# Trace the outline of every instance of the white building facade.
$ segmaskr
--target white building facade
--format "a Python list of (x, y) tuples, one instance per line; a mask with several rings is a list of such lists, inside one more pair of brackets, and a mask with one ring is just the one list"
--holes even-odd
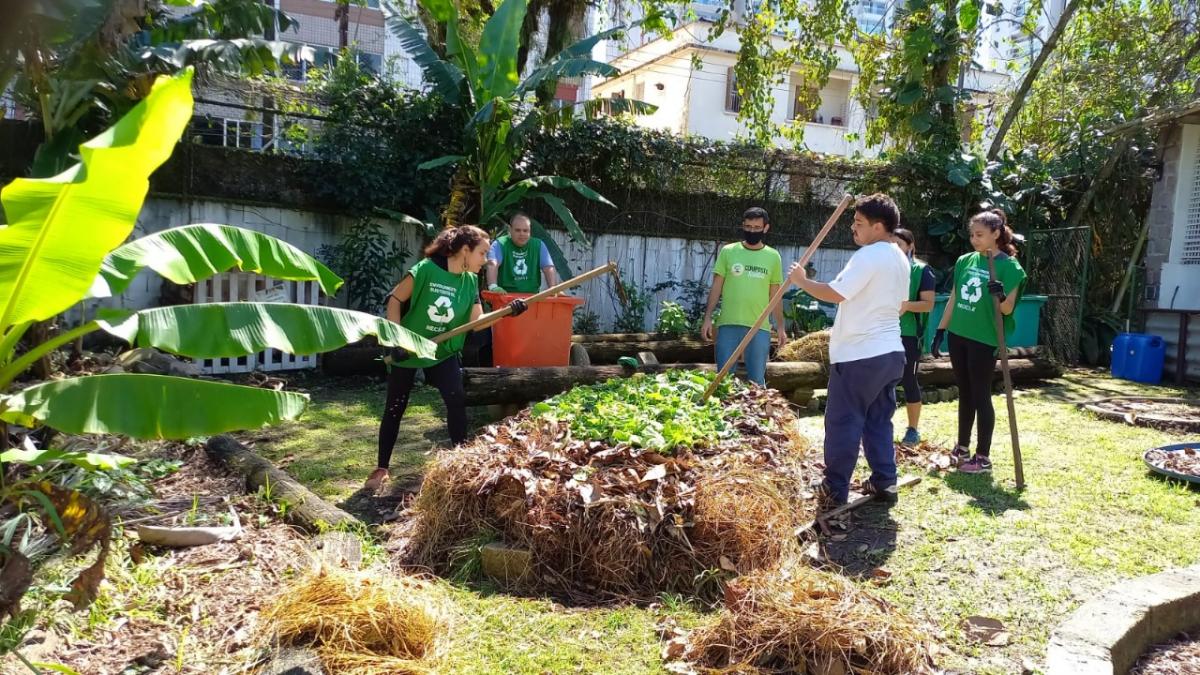
[[(748, 131), (738, 118), (741, 102), (737, 94), (734, 72), (740, 42), (736, 29), (732, 27), (719, 36), (711, 37), (715, 14), (723, 4), (691, 4), (696, 19), (676, 28), (668, 39), (632, 30), (624, 44), (609, 42), (602, 54), (623, 73), (619, 76), (590, 83), (590, 95), (599, 98), (634, 98), (658, 106), (655, 114), (634, 118), (637, 125), (731, 142)], [(867, 114), (854, 95), (860, 77), (852, 55), (844, 47), (836, 46), (837, 63), (824, 87), (819, 91), (820, 103), (812, 109), (799, 101), (806, 85), (798, 71), (789, 75), (785, 82), (774, 87), (773, 123), (784, 125), (804, 120), (803, 147), (808, 150), (829, 155), (873, 157), (880, 150), (865, 143)], [(965, 73), (960, 85), (972, 95), (975, 109), (983, 109), (996, 93), (1012, 81), (1008, 74), (995, 70), (973, 69)], [(892, 3), (864, 0), (856, 10), (860, 28), (881, 33), (890, 27)]]

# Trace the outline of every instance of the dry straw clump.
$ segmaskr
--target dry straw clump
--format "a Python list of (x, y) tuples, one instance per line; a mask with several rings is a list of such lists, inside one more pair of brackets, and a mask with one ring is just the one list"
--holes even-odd
[(879, 598), (861, 590), (844, 577), (794, 564), (784, 570), (765, 570), (739, 577), (726, 586), (725, 608), (716, 623), (692, 632), (684, 658), (697, 664), (727, 672), (792, 672), (902, 674), (929, 672), (931, 665), (928, 648), (929, 639), (914, 622)]
[(432, 657), (439, 625), (438, 615), (428, 598), (430, 593), (424, 582), (408, 577), (393, 577), (380, 572), (348, 572), (324, 567), (306, 575), (284, 590), (278, 600), (264, 612), (263, 619), (280, 645), (312, 648), (316, 651), (327, 669), (340, 675), (405, 675), (431, 672)]
[(747, 413), (736, 419), (737, 434), (707, 447), (678, 449), (670, 456), (632, 446), (573, 438), (567, 423), (519, 416), (485, 430), (472, 444), (440, 454), (427, 472), (407, 522), (407, 562), (451, 574), (455, 550), (484, 532), (493, 532), (508, 545), (531, 551), (533, 570), (522, 583), (536, 590), (552, 589), (580, 596), (616, 596), (651, 599), (663, 591), (695, 593), (714, 590), (711, 571), (744, 572), (776, 563), (794, 539), (793, 530), (812, 516), (812, 504), (801, 497), (814, 471), (805, 440), (794, 431), (796, 419), (778, 392), (750, 388), (725, 401)]
[(824, 330), (807, 334), (786, 344), (778, 351), (777, 358), (782, 361), (808, 361), (817, 362), (828, 367), (830, 362), (829, 351), (830, 330)]

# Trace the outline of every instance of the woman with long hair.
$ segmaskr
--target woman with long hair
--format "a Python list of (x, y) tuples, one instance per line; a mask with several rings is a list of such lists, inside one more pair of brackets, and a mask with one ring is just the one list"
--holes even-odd
[[(990, 449), (995, 422), (992, 391), (998, 343), (994, 315), (993, 297), (999, 300), (1006, 334), (1011, 333), (1015, 325), (1013, 313), (1026, 280), (1026, 273), (1016, 259), (1015, 237), (1002, 210), (994, 209), (974, 215), (969, 222), (970, 241), (974, 251), (960, 257), (955, 264), (952, 290), (933, 342), (932, 354), (938, 358), (945, 334), (949, 332), (949, 352), (955, 377), (960, 391), (958, 411), (958, 440), (952, 455), (960, 462), (959, 471), (972, 474), (991, 472)], [(975, 455), (971, 458), (969, 448), (972, 426), (978, 420), (978, 436)], [(994, 261), (997, 276), (991, 279), (988, 258)]]
[[(478, 318), (482, 313), (478, 292), (478, 273), (485, 264), (490, 242), (487, 232), (471, 224), (444, 229), (424, 251), (425, 257), (410, 269), (387, 297), (386, 312), (388, 319), (426, 338), (432, 338)], [(387, 398), (379, 430), (377, 467), (366, 481), (365, 488), (376, 491), (389, 477), (389, 463), (418, 368), (424, 369), (426, 382), (439, 390), (446, 407), (450, 442), (456, 446), (467, 438), (467, 415), (459, 355), (467, 335), (461, 334), (439, 344), (434, 359), (416, 358), (401, 348), (393, 348), (389, 354)], [(527, 309), (524, 300), (515, 300), (510, 305), (514, 317)]]
[(910, 262), (910, 273), (906, 299), (901, 306), (901, 337), (906, 359), (901, 382), (904, 390), (908, 426), (901, 443), (913, 446), (921, 441), (918, 428), (922, 404), (922, 394), (917, 375), (921, 354), (920, 336), (923, 332), (925, 316), (933, 310), (935, 299), (935, 279), (929, 266), (915, 257), (915, 238), (912, 231), (898, 227), (892, 234), (893, 241), (907, 256)]

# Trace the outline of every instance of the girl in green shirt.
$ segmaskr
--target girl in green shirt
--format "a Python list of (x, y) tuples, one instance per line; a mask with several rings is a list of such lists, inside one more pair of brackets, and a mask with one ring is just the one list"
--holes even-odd
[[(952, 455), (961, 463), (958, 470), (967, 473), (986, 473), (991, 471), (990, 446), (995, 423), (995, 415), (992, 403), (992, 388), (998, 344), (994, 314), (993, 297), (999, 300), (1006, 335), (1014, 329), (1013, 312), (1025, 282), (1026, 274), (1015, 257), (1014, 235), (1002, 210), (995, 209), (972, 216), (969, 224), (970, 240), (975, 251), (959, 258), (955, 265), (952, 290), (933, 342), (932, 354), (940, 358), (940, 345), (949, 331), (949, 351), (954, 373), (960, 391), (958, 414), (958, 441)], [(978, 417), (978, 440), (975, 456), (968, 460), (971, 428)], [(991, 278), (987, 257), (993, 257), (997, 278)]]
[[(442, 231), (424, 251), (425, 257), (409, 270), (387, 299), (387, 319), (430, 339), (480, 317), (482, 310), (478, 297), (478, 273), (485, 264), (490, 242), (486, 232), (475, 226), (464, 225)], [(387, 398), (379, 432), (377, 468), (371, 473), (365, 485), (368, 490), (377, 490), (389, 477), (388, 468), (402, 418), (407, 406), (418, 368), (424, 368), (426, 382), (439, 389), (447, 410), (447, 425), (452, 445), (456, 445), (466, 440), (467, 422), (465, 398), (459, 354), (467, 336), (462, 334), (439, 344), (434, 360), (413, 357), (403, 349), (393, 348), (387, 358), (389, 364)], [(510, 305), (514, 317), (527, 309), (524, 300), (515, 300)]]
[(921, 441), (918, 429), (922, 400), (922, 394), (917, 375), (921, 354), (919, 337), (924, 326), (925, 315), (932, 311), (935, 301), (935, 279), (929, 266), (915, 258), (915, 237), (909, 229), (898, 228), (892, 233), (893, 241), (908, 257), (911, 265), (907, 300), (900, 307), (901, 338), (905, 353), (906, 360), (901, 383), (904, 389), (908, 426), (901, 442), (906, 445), (916, 445)]

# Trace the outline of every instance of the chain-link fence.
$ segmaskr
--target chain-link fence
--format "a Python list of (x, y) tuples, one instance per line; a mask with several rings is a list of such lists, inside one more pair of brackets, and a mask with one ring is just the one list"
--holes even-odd
[(1028, 275), (1026, 294), (1044, 295), (1048, 299), (1040, 312), (1039, 341), (1053, 358), (1068, 364), (1079, 363), (1080, 334), (1084, 309), (1084, 299), (1091, 253), (1091, 228), (1087, 226), (1044, 229), (1031, 231), (1021, 254), (1021, 261)]

